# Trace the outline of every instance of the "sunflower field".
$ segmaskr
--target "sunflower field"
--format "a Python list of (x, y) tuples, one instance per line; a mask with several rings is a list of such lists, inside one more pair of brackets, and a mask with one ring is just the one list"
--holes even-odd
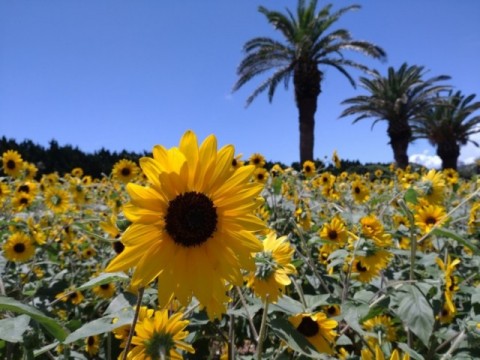
[(1, 153), (0, 202), (0, 359), (118, 359), (122, 360), (173, 359), (358, 359), (365, 360), (480, 359), (480, 178), (462, 179), (455, 170), (381, 167), (363, 175), (344, 171), (340, 157), (335, 152), (330, 168), (317, 169), (314, 162), (305, 161), (301, 170), (275, 165), (267, 170), (264, 157), (257, 153), (244, 160), (231, 145), (218, 148), (215, 135), (199, 141), (194, 133), (187, 130), (176, 147), (153, 146), (151, 156), (142, 157), (138, 163), (123, 158), (103, 178), (91, 178), (78, 163), (66, 174), (50, 173), (37, 178), (35, 165), (28, 162), (28, 155), (12, 150)]

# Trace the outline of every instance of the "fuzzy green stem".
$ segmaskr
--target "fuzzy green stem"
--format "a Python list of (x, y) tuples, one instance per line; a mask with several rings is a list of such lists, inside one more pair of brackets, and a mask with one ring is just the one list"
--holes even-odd
[(264, 304), (263, 314), (262, 317), (257, 346), (257, 357), (256, 355), (257, 360), (261, 360), (262, 358), (263, 349), (263, 345), (266, 333), (268, 315), (269, 297), (267, 293), (267, 295)]
[(128, 352), (131, 345), (132, 340), (139, 314), (142, 301), (143, 297), (144, 289), (143, 287), (138, 290), (138, 294), (135, 312), (131, 327), (129, 333), (126, 344), (122, 360), (126, 360), (127, 358)]

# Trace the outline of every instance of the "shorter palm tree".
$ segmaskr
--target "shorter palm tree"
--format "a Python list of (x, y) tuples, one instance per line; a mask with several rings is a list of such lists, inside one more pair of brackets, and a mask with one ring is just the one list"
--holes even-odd
[(474, 94), (467, 96), (458, 91), (452, 95), (452, 89), (444, 96), (440, 93), (437, 94), (434, 105), (425, 111), (421, 117), (412, 120), (413, 139), (426, 139), (434, 146), (436, 146), (436, 152), (442, 161), (442, 168), (445, 169), (449, 168), (456, 169), (461, 146), (466, 145), (469, 141), (478, 147), (478, 143), (470, 138), (473, 134), (480, 133), (480, 115), (472, 116), (472, 114), (480, 109), (480, 101), (473, 102), (476, 95)]
[(431, 98), (440, 91), (448, 88), (448, 86), (437, 85), (436, 82), (450, 79), (450, 77), (443, 75), (424, 80), (425, 71), (423, 66), (410, 66), (406, 62), (397, 70), (389, 66), (387, 76), (382, 76), (376, 71), (372, 78), (361, 77), (360, 82), (362, 87), (367, 90), (369, 94), (346, 99), (341, 103), (348, 106), (339, 117), (357, 115), (353, 123), (366, 118), (374, 119), (372, 127), (379, 121), (388, 121), (387, 131), (397, 167), (404, 168), (408, 165), (407, 148), (412, 139), (412, 132), (409, 122), (416, 118), (430, 106)]

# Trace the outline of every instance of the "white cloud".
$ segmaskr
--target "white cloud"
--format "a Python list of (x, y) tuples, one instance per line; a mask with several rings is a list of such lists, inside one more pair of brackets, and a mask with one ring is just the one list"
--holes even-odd
[(409, 156), (409, 162), (418, 164), (430, 169), (433, 168), (437, 169), (441, 168), (442, 161), (441, 160), (437, 155), (429, 155), (429, 150), (424, 150), (422, 154), (414, 154)]
[[(480, 148), (475, 146), (474, 144), (469, 142), (467, 145), (461, 147), (459, 161), (465, 164), (469, 164), (474, 163), (476, 159), (480, 158)], [(478, 133), (471, 136), (470, 139), (477, 142), (478, 143), (480, 143), (480, 133)]]

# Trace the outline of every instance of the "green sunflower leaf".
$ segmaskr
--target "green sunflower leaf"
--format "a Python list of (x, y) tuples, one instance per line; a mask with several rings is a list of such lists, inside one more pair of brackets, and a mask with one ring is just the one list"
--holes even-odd
[(472, 250), (476, 255), (480, 254), (480, 249), (469, 241), (454, 233), (450, 231), (446, 230), (442, 228), (435, 228), (432, 232), (433, 235), (450, 238), (456, 241)]
[(63, 343), (68, 344), (87, 337), (101, 334), (105, 333), (110, 332), (124, 325), (131, 324), (133, 320), (134, 314), (133, 309), (125, 309), (115, 314), (111, 314), (107, 316), (94, 320), (85, 324), (75, 331), (68, 336)]
[(405, 192), (404, 197), (404, 199), (405, 201), (413, 204), (417, 204), (418, 202), (418, 195), (416, 191), (412, 188), (410, 188)]
[(0, 339), (13, 343), (22, 342), (24, 332), (28, 329), (31, 318), (26, 315), (21, 315), (14, 318), (8, 318), (0, 320)]
[(103, 273), (96, 277), (88, 281), (76, 289), (79, 291), (87, 290), (88, 289), (105, 284), (106, 284), (119, 281), (128, 281), (130, 278), (125, 273), (121, 272), (118, 272), (114, 273)]
[(28, 315), (31, 318), (36, 321), (41, 325), (53, 336), (58, 340), (62, 341), (68, 336), (68, 331), (53, 319), (47, 316), (37, 309), (29, 305), (24, 304), (16, 300), (9, 297), (0, 296), (0, 310), (11, 311), (15, 313)]
[(414, 334), (428, 347), (428, 342), (433, 330), (434, 320), (434, 314), (432, 309), (424, 295), (416, 286), (410, 285), (404, 285), (394, 296), (398, 304), (398, 307), (396, 311), (397, 315)]
[(417, 352), (410, 348), (407, 344), (403, 343), (397, 343), (398, 347), (405, 353), (408, 353), (412, 359), (417, 360), (424, 360), (424, 357)]

